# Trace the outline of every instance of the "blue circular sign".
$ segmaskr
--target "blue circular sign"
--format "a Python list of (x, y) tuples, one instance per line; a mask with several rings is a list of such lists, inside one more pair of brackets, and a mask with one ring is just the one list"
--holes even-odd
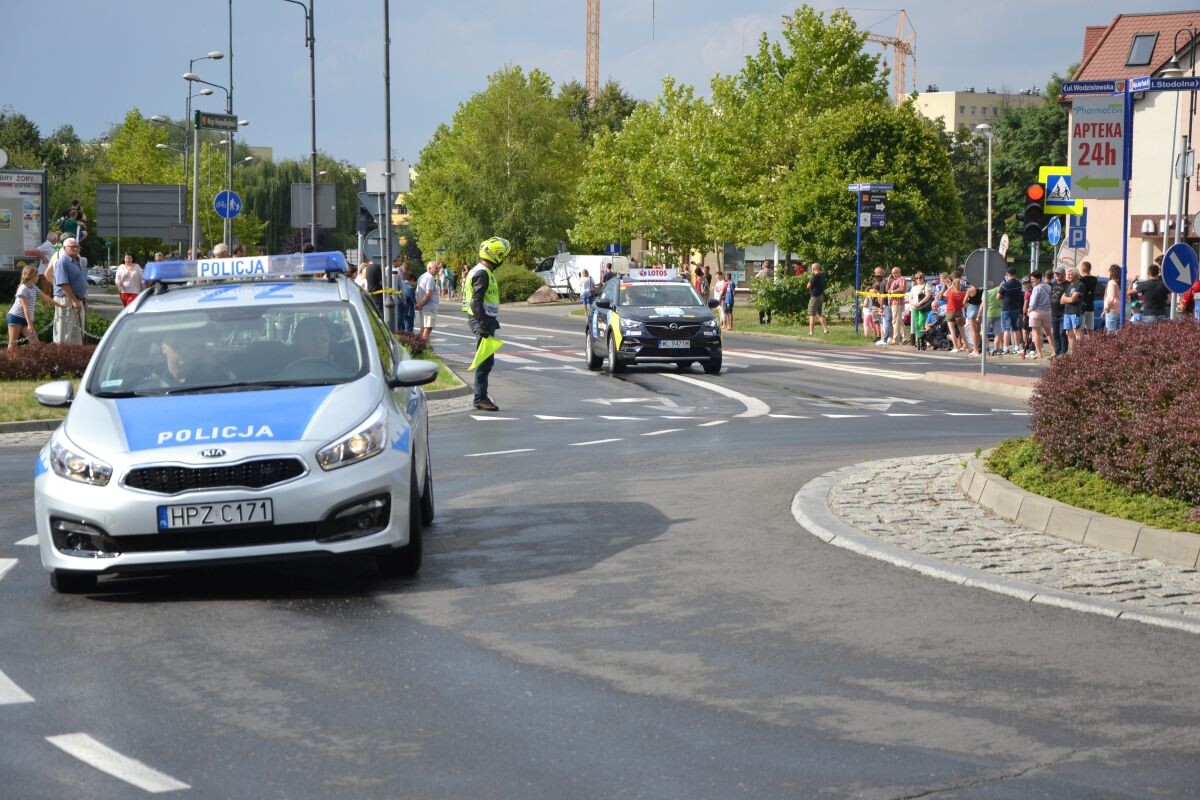
[(1180, 293), (1188, 291), (1196, 280), (1200, 277), (1200, 261), (1195, 250), (1188, 244), (1181, 242), (1171, 246), (1166, 252), (1162, 267), (1162, 278), (1167, 287), (1173, 292)]
[(1051, 245), (1058, 245), (1062, 238), (1062, 223), (1059, 217), (1055, 216), (1048, 225), (1047, 230), (1047, 239)]
[(242, 201), (239, 195), (235, 192), (231, 190), (225, 190), (216, 195), (214, 202), (214, 208), (219, 217), (226, 219), (232, 219), (238, 216), (242, 208)]

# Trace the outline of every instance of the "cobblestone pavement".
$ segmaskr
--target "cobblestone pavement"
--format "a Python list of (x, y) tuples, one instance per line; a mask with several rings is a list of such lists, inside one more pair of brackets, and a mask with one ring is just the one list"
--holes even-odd
[(966, 454), (882, 460), (863, 464), (833, 486), (828, 495), (829, 509), (846, 524), (883, 542), (951, 564), (997, 576), (1117, 604), (1135, 610), (1177, 614), (1192, 619), (1200, 619), (1200, 571), (1081, 545), (1027, 529), (987, 512), (962, 494), (958, 484)]

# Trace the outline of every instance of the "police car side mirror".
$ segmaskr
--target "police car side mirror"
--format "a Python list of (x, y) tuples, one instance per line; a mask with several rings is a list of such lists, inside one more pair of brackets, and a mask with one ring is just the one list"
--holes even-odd
[(39, 404), (51, 407), (62, 407), (71, 405), (74, 395), (74, 385), (69, 379), (42, 384), (34, 389), (35, 398)]
[(715, 309), (720, 305), (720, 301), (717, 299), (711, 299), (707, 301), (707, 306), (711, 309)]
[(599, 298), (594, 303), (597, 308), (608, 309), (612, 309), (612, 304), (610, 299), (606, 298)]
[(404, 387), (411, 387), (423, 385), (433, 382), (438, 377), (439, 365), (434, 362), (422, 360), (405, 360), (397, 364), (392, 377), (387, 383), (391, 388)]

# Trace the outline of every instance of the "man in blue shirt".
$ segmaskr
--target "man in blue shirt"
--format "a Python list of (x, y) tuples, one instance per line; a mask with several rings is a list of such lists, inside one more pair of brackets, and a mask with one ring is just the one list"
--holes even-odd
[(999, 294), (1001, 302), (1000, 325), (1002, 332), (996, 346), (997, 354), (1017, 354), (1021, 352), (1019, 343), (1020, 321), (1021, 312), (1024, 304), (1024, 290), (1020, 280), (1016, 276), (1016, 269), (1010, 266), (1006, 269), (1004, 282), (999, 286)]
[(54, 275), (54, 295), (56, 302), (53, 330), (53, 341), (58, 344), (82, 344), (88, 285), (85, 272), (79, 261), (80, 249), (78, 241), (71, 236), (64, 241), (63, 249), (55, 266)]

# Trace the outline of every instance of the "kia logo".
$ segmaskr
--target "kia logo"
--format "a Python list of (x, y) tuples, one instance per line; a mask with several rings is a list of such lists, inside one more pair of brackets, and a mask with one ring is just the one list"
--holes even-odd
[(207, 458), (217, 458), (226, 455), (226, 451), (221, 448), (209, 448), (200, 451), (200, 456)]

